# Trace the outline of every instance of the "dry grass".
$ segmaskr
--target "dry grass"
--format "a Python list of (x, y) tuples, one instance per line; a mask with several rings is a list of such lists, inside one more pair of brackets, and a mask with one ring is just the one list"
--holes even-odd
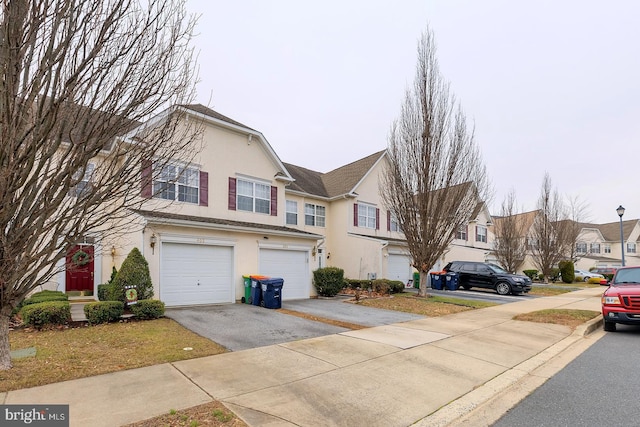
[[(37, 352), (35, 357), (22, 358), (13, 361), (14, 368), (8, 371), (0, 371), (0, 392), (26, 388), (74, 379), (169, 362), (218, 354), (226, 352), (225, 348), (184, 328), (172, 320), (164, 318), (156, 320), (107, 324), (103, 325), (41, 331), (22, 329), (11, 331), (9, 337), (12, 350), (35, 347)], [(185, 352), (186, 346), (193, 349)]]
[(240, 419), (219, 402), (215, 401), (209, 403), (177, 411), (172, 410), (167, 414), (156, 417), (146, 420), (130, 424), (124, 427), (156, 427), (160, 426), (175, 427), (180, 427), (184, 426), (189, 427), (243, 427), (248, 425)]
[(573, 291), (576, 289), (567, 288), (553, 287), (549, 287), (533, 286), (529, 293), (530, 295), (543, 296), (554, 296)]
[(284, 314), (291, 315), (302, 318), (319, 322), (349, 329), (356, 330), (367, 328), (367, 326), (360, 325), (348, 322), (341, 321), (322, 317), (300, 312), (281, 308), (277, 311)]
[(600, 315), (599, 311), (583, 310), (553, 309), (547, 309), (528, 313), (520, 314), (514, 317), (515, 320), (527, 321), (541, 323), (549, 323), (562, 325), (570, 327), (573, 330), (578, 326)]
[(497, 304), (480, 301), (467, 300), (455, 298), (434, 296), (423, 297), (419, 297), (412, 293), (401, 293), (388, 297), (373, 299), (367, 299), (356, 303), (358, 304), (378, 308), (406, 312), (431, 317), (443, 316), (473, 309), (493, 306)]

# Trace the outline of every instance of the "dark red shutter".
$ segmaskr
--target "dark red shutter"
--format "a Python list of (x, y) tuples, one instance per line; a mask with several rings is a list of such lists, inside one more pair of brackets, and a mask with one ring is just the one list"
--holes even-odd
[(271, 186), (271, 216), (277, 216), (277, 187), (275, 186)]
[(391, 231), (391, 214), (389, 210), (387, 212), (387, 231)]
[(354, 203), (354, 226), (358, 227), (358, 204), (356, 203)]
[(143, 160), (141, 167), (141, 197), (146, 198), (152, 198), (152, 161), (148, 160)]
[(376, 208), (376, 230), (379, 230), (380, 226), (380, 209), (378, 208)]
[(475, 241), (478, 241), (478, 227), (476, 226), (474, 227), (475, 233)]
[(466, 226), (467, 230), (467, 231), (465, 235), (465, 241), (469, 241), (470, 239), (469, 233), (470, 235), (469, 225)]
[(200, 171), (199, 174), (199, 182), (200, 186), (199, 193), (199, 206), (208, 206), (208, 172)]
[(231, 210), (236, 210), (236, 178), (229, 177), (229, 182), (228, 203), (228, 209)]

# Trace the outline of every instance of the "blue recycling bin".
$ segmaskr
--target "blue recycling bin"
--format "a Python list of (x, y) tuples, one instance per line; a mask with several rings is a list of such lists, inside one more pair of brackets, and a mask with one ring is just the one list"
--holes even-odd
[(454, 291), (458, 289), (458, 283), (459, 277), (457, 273), (453, 272), (450, 272), (445, 275), (445, 285), (447, 290)]
[(281, 278), (269, 278), (271, 279), (262, 280), (260, 281), (262, 294), (262, 306), (269, 309), (281, 309), (282, 292), (282, 288), (285, 281)]
[(432, 289), (441, 290), (443, 289), (443, 278), (444, 276), (439, 273), (432, 273), (430, 274), (431, 278), (431, 287)]
[(251, 282), (251, 286), (250, 303), (256, 306), (260, 306), (262, 301), (262, 296), (261, 281), (269, 278), (266, 276), (253, 275), (250, 276)]

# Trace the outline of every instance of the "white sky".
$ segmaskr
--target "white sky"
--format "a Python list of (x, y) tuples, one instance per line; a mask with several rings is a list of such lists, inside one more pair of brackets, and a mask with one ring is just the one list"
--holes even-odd
[(398, 116), (406, 87), (413, 81), (418, 40), (428, 24), (435, 34), (441, 70), (471, 121), (495, 190), (491, 212), (497, 214), (505, 194), (513, 187), (524, 210), (533, 210), (545, 172), (549, 171), (552, 183), (563, 196), (578, 197), (589, 205), (590, 221), (600, 223), (619, 221), (615, 210), (621, 203), (627, 210), (623, 219), (640, 218), (640, 189), (637, 166), (640, 158), (640, 3), (636, 0), (509, 1), (505, 0), (357, 0), (290, 1), (280, 0), (188, 0), (187, 8), (200, 16), (195, 44), (199, 52), (200, 81), (196, 101), (263, 133), (282, 160), (324, 173), (385, 148), (391, 121)]

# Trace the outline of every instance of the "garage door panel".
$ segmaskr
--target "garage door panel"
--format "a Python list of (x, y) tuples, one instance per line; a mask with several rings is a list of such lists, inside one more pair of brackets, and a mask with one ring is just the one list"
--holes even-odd
[(409, 279), (412, 279), (412, 274), (413, 270), (411, 266), (411, 261), (410, 257), (405, 255), (399, 254), (389, 254), (388, 258), (387, 279), (392, 280), (397, 280), (401, 281), (406, 284)]
[(283, 278), (284, 282), (282, 293), (282, 300), (301, 299), (310, 298), (310, 282), (308, 254), (306, 251), (283, 250), (273, 249), (260, 249), (260, 274), (265, 276)]
[(182, 244), (178, 243), (163, 243), (160, 290), (161, 298), (168, 306), (219, 303), (228, 303), (233, 302), (233, 282), (232, 278), (233, 266), (233, 251), (232, 247)]

